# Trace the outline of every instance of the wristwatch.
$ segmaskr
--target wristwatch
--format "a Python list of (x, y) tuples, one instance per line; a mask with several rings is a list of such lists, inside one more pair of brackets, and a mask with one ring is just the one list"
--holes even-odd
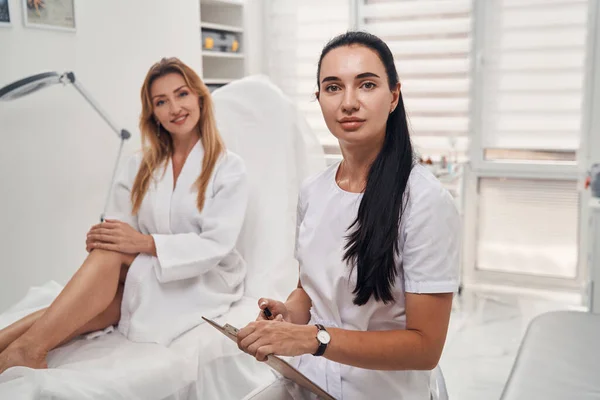
[(324, 326), (320, 324), (315, 324), (318, 329), (318, 331), (316, 337), (317, 341), (319, 342), (319, 346), (317, 350), (313, 355), (316, 356), (322, 356), (324, 353), (330, 340), (331, 339), (329, 334), (326, 330)]

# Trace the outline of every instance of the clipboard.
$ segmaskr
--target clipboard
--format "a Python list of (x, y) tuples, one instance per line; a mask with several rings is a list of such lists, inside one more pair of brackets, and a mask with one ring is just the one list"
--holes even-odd
[[(286, 378), (296, 383), (302, 387), (317, 395), (321, 398), (327, 400), (336, 400), (336, 399), (287, 362), (279, 357), (271, 354), (267, 356), (265, 363)], [(209, 324), (233, 341), (237, 343), (237, 335), (238, 329), (228, 324), (222, 326), (212, 320), (202, 317)]]

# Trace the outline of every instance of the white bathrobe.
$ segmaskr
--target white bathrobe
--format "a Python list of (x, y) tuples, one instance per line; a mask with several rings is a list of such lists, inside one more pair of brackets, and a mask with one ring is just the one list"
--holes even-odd
[(203, 322), (202, 317), (213, 318), (228, 311), (232, 303), (242, 298), (246, 266), (235, 247), (244, 219), (248, 197), (247, 176), (242, 158), (228, 151), (219, 160), (208, 184), (204, 208), (200, 213), (197, 208), (197, 191), (193, 185), (200, 174), (204, 152), (199, 140), (186, 160), (174, 189), (172, 162), (168, 162), (165, 168), (159, 168), (144, 198), (137, 216), (132, 216), (131, 211), (130, 191), (141, 160), (141, 154), (132, 157), (126, 165), (115, 185), (112, 206), (108, 216), (128, 223), (139, 232), (153, 235), (158, 257), (145, 254), (138, 255), (130, 267), (126, 280), (118, 330), (132, 341), (143, 342), (155, 342), (167, 345), (179, 335)]

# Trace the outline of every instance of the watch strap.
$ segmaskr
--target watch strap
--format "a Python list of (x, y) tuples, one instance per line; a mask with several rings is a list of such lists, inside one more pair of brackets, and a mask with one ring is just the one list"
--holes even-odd
[[(317, 336), (316, 338), (319, 344), (317, 351), (312, 355), (316, 356), (322, 356), (324, 353), (327, 347), (327, 344), (320, 341)], [(321, 330), (326, 331), (326, 330), (323, 325), (319, 324), (315, 324), (319, 331), (320, 332)]]

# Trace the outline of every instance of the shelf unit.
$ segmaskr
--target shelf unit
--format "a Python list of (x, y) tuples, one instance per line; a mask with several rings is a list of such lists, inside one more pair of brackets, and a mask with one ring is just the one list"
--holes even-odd
[(210, 85), (223, 85), (231, 82), (235, 79), (221, 78), (205, 78), (204, 80), (205, 84)]
[(207, 50), (203, 50), (203, 57), (216, 58), (226, 58), (243, 59), (245, 54), (241, 53), (228, 53), (217, 51)]
[(207, 22), (201, 22), (201, 28), (207, 29), (211, 29), (223, 31), (232, 32), (243, 33), (243, 28), (230, 25), (222, 24)]
[(225, 5), (242, 6), (244, 2), (243, 0), (203, 0), (200, 2), (204, 4), (217, 5)]
[[(247, 38), (244, 21), (245, 5), (243, 0), (200, 0), (200, 26), (203, 79), (211, 91), (234, 80), (244, 77), (247, 73), (247, 64), (244, 52), (244, 43)], [(213, 49), (207, 48), (210, 41), (214, 47)], [(237, 42), (237, 46), (232, 43)]]

